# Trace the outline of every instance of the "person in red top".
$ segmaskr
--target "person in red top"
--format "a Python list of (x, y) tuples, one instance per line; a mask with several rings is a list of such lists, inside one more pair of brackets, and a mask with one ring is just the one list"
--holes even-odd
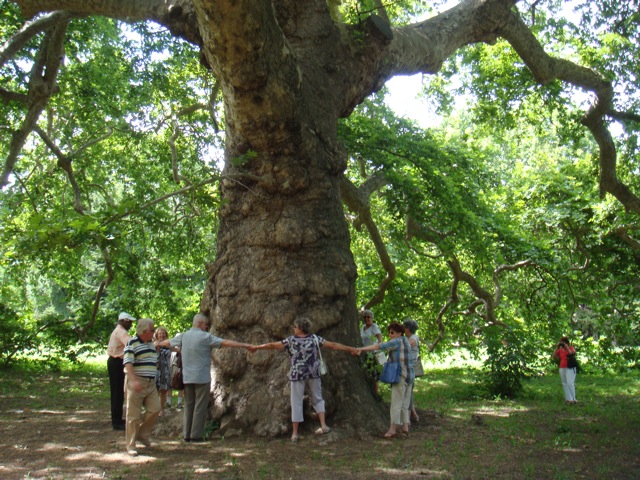
[(573, 404), (577, 403), (575, 391), (576, 368), (568, 368), (568, 355), (577, 353), (566, 336), (561, 338), (553, 355), (557, 359), (559, 359), (559, 370), (566, 403)]

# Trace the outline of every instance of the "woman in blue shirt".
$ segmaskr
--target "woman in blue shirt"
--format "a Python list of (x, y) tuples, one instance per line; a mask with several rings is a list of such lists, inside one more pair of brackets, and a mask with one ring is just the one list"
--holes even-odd
[(401, 433), (406, 436), (409, 431), (409, 406), (411, 398), (412, 387), (414, 380), (414, 374), (411, 349), (410, 343), (404, 335), (405, 330), (403, 326), (397, 322), (393, 322), (388, 327), (389, 341), (364, 347), (358, 349), (358, 353), (363, 352), (380, 350), (389, 351), (389, 362), (395, 362), (400, 363), (401, 367), (400, 382), (391, 385), (390, 428), (384, 435), (385, 438), (392, 438), (398, 435), (397, 426), (401, 425)]

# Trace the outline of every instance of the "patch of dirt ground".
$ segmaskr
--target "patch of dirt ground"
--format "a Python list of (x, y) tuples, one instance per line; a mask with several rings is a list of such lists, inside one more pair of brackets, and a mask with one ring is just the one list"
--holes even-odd
[[(613, 445), (611, 449), (590, 449), (588, 445), (555, 445), (552, 425), (559, 420), (530, 417), (536, 413), (502, 410), (471, 415), (451, 411), (443, 416), (432, 410), (419, 410), (420, 419), (407, 438), (383, 439), (381, 434), (363, 438), (349, 437), (328, 419), (334, 430), (326, 435), (305, 434), (299, 443), (291, 443), (288, 437), (269, 439), (249, 436), (238, 438), (217, 438), (201, 444), (184, 443), (179, 437), (156, 435), (150, 448), (139, 447), (139, 457), (131, 457), (125, 453), (124, 432), (111, 430), (108, 401), (104, 394), (99, 398), (59, 386), (63, 393), (51, 394), (55, 389), (52, 385), (65, 381), (48, 376), (40, 379), (42, 395), (24, 395), (4, 389), (0, 398), (0, 478), (7, 480), (20, 479), (255, 479), (259, 478), (350, 479), (474, 479), (478, 478), (497, 479), (604, 478), (608, 480), (640, 478), (638, 458), (628, 458)], [(523, 431), (516, 435), (500, 423), (511, 415), (522, 415)], [(182, 412), (172, 409), (168, 416), (160, 417), (159, 422), (167, 422)], [(548, 421), (550, 432), (544, 429)]]

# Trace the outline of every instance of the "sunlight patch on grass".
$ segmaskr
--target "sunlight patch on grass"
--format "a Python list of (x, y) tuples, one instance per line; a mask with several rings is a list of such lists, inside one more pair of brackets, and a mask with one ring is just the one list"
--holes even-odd
[(526, 412), (532, 409), (527, 407), (521, 406), (509, 406), (499, 407), (495, 406), (485, 405), (475, 410), (475, 413), (486, 415), (490, 415), (500, 417), (508, 417), (514, 413)]
[(579, 453), (583, 451), (583, 449), (577, 448), (572, 448), (569, 447), (565, 448), (559, 448), (555, 450), (568, 453)]
[(245, 451), (241, 452), (235, 451), (233, 452), (231, 452), (230, 455), (231, 456), (235, 458), (241, 458), (249, 456), (252, 452), (250, 451)]
[(402, 477), (411, 478), (423, 477), (430, 478), (449, 478), (452, 476), (449, 472), (441, 470), (422, 469), (416, 470), (409, 469), (403, 470), (404, 469), (384, 468), (375, 469), (382, 474), (391, 475), (395, 478), (404, 478)]
[(215, 473), (220, 471), (220, 469), (215, 469), (208, 467), (200, 466), (196, 466), (198, 467), (194, 467), (193, 472), (197, 474), (206, 474)]
[(67, 419), (67, 423), (74, 424), (83, 424), (91, 422), (91, 419), (87, 418), (83, 418), (75, 416), (72, 416)]

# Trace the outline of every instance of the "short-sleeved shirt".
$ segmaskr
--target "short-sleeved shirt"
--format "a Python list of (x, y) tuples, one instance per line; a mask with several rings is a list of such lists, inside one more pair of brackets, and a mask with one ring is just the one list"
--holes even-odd
[(122, 358), (124, 354), (124, 349), (127, 343), (131, 338), (126, 329), (122, 325), (118, 324), (111, 334), (110, 339), (108, 344), (107, 353), (110, 357)]
[(372, 325), (368, 328), (363, 324), (360, 331), (363, 346), (369, 346), (377, 342), (377, 335), (382, 333), (376, 323), (372, 323)]
[(558, 359), (559, 357), (560, 362), (559, 364), (559, 368), (568, 368), (568, 361), (567, 357), (570, 353), (574, 353), (576, 352), (573, 346), (570, 345), (569, 348), (570, 351), (568, 351), (563, 348), (558, 348), (556, 351), (556, 355)]
[(285, 350), (290, 356), (291, 362), (291, 366), (289, 378), (292, 381), (299, 381), (311, 378), (320, 378), (319, 365), (319, 350), (316, 346), (316, 340), (319, 348), (326, 342), (323, 338), (315, 335), (308, 335), (304, 337), (290, 336), (282, 340)]
[(187, 331), (178, 335), (170, 340), (171, 347), (179, 347), (181, 351), (183, 380), (185, 384), (203, 384), (211, 382), (211, 350), (214, 348), (220, 348), (224, 340), (198, 328), (194, 327)]
[(407, 384), (411, 384), (414, 380), (415, 376), (414, 371), (410, 344), (408, 340), (405, 336), (401, 336), (380, 344), (380, 350), (389, 350), (389, 362), (399, 362), (401, 365), (401, 377), (404, 377)]
[(124, 350), (123, 365), (132, 364), (136, 375), (147, 378), (156, 378), (157, 366), (157, 351), (152, 341), (144, 342), (136, 335), (129, 340)]
[[(410, 344), (411, 352), (411, 361), (414, 366), (418, 359), (419, 355), (420, 345), (420, 341), (419, 337), (415, 334), (412, 334), (408, 339)], [(413, 339), (415, 343), (415, 346), (411, 345), (411, 339)]]

